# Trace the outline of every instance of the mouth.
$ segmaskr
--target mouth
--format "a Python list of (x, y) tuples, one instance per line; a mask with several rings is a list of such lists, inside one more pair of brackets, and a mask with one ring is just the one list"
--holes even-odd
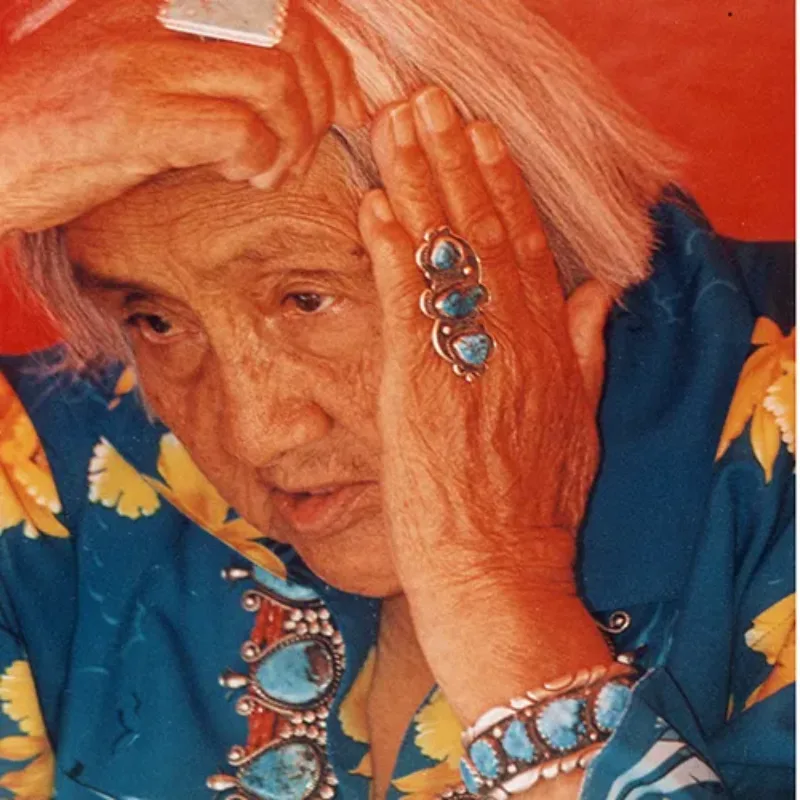
[(295, 531), (302, 534), (315, 534), (331, 532), (333, 528), (346, 527), (348, 514), (368, 488), (374, 484), (370, 482), (362, 482), (309, 488), (299, 491), (288, 491), (277, 488), (273, 488), (272, 495), (276, 510)]

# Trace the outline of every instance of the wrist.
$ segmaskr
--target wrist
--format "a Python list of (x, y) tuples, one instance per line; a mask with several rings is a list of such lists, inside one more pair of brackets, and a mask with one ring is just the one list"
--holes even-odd
[(455, 713), (463, 724), (470, 724), (489, 708), (506, 703), (510, 697), (524, 693), (547, 681), (585, 668), (611, 663), (613, 659), (605, 639), (572, 587), (572, 593), (534, 587), (515, 587), (512, 592), (504, 583), (484, 584), (460, 595), (451, 595), (446, 604), (435, 608), (418, 606), (412, 597), (408, 598), (417, 637), (432, 671)]
[(466, 546), (457, 534), (442, 539), (435, 547), (419, 551), (414, 563), (414, 570), (403, 576), (403, 585), (408, 595), (426, 598), (435, 605), (446, 603), (453, 597), (458, 598), (465, 594), (515, 598), (551, 596), (573, 597), (577, 594), (574, 569), (577, 547), (575, 532), (564, 528), (549, 527), (545, 528), (529, 528), (522, 531), (479, 536), (480, 546)]
[(461, 764), (462, 777), (470, 796), (497, 797), (517, 796), (538, 784), (541, 779), (558, 779), (579, 767), (584, 769), (620, 724), (638, 674), (629, 654), (607, 665), (600, 665), (559, 677), (489, 710), (463, 733), (462, 740), (466, 752)]

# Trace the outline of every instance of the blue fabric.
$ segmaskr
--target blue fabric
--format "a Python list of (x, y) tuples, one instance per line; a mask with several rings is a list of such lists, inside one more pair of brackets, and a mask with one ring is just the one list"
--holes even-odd
[[(659, 239), (652, 278), (629, 293), (608, 326), (608, 376), (600, 413), (604, 457), (582, 535), (579, 576), (584, 601), (602, 623), (620, 609), (630, 614), (630, 626), (614, 638), (619, 650), (637, 649), (647, 674), (631, 694), (615, 734), (587, 770), (581, 797), (591, 800), (648, 798), (793, 797), (793, 682), (759, 698), (759, 687), (776, 678), (780, 660), (755, 634), (779, 636), (784, 619), (774, 620), (794, 590), (794, 460), (782, 445), (768, 482), (745, 429), (718, 461), (715, 454), (742, 366), (753, 351), (750, 338), (757, 319), (767, 314), (786, 334), (795, 322), (787, 293), (790, 250), (739, 244), (716, 236), (686, 198), (678, 197), (655, 210)], [(54, 352), (34, 358), (2, 358), (0, 367), (37, 431), (63, 508), (55, 514), (70, 536), (24, 536), (22, 523), (0, 530), (0, 772), (0, 797), (24, 796), (14, 780), (34, 779), (35, 755), (20, 760), (2, 743), (26, 734), (34, 754), (36, 726), (22, 720), (9, 676), (29, 663), (55, 764), (54, 792), (63, 800), (103, 797), (185, 800), (221, 796), (205, 786), (210, 774), (238, 777), (227, 753), (258, 734), (254, 721), (235, 711), (242, 689), (221, 687), (217, 678), (227, 670), (247, 675), (240, 648), (252, 637), (257, 615), (242, 606), (243, 593), (276, 582), (253, 573), (250, 561), (159, 496), (158, 507), (129, 518), (120, 513), (137, 488), (153, 501), (135, 474), (163, 481), (158, 465), (167, 430), (149, 421), (134, 393), (115, 394), (117, 372), (92, 381), (51, 373)], [(342, 593), (316, 579), (287, 547), (274, 548), (301, 589), (286, 588), (287, 602), (301, 605), (319, 595), (344, 641), (345, 659), (327, 721), (327, 758), (339, 782), (336, 796), (352, 800), (369, 797), (368, 743), (356, 733), (346, 710), (352, 687), (365, 673), (376, 638), (379, 602)], [(420, 718), (438, 709), (435, 691), (409, 723), (389, 798), (406, 797), (412, 781), (432, 787), (450, 767), (420, 739)], [(283, 780), (307, 781), (318, 776), (305, 751), (267, 757), (237, 774), (255, 798), (276, 796)], [(105, 487), (93, 501), (88, 476), (103, 440), (132, 468), (127, 502)], [(278, 692), (306, 699), (308, 673), (294, 664), (291, 683), (270, 674)], [(220, 578), (223, 568), (249, 574), (238, 583)], [(457, 756), (451, 769), (459, 782)]]

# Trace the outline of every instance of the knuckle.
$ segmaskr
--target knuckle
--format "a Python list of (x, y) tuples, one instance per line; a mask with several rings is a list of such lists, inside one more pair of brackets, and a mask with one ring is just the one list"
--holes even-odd
[(430, 208), (432, 203), (430, 187), (428, 183), (419, 179), (409, 178), (403, 185), (397, 187), (395, 194), (402, 205), (406, 206), (410, 209), (421, 209)]
[(498, 169), (491, 176), (491, 189), (497, 203), (500, 207), (507, 208), (512, 207), (519, 203), (521, 187), (516, 175), (509, 170), (503, 169)]
[(471, 154), (466, 149), (459, 147), (454, 147), (444, 146), (437, 155), (437, 162), (438, 168), (443, 175), (451, 178), (466, 174), (472, 174), (475, 170), (473, 158)]
[(526, 261), (537, 261), (544, 258), (549, 258), (550, 254), (549, 247), (546, 236), (541, 227), (537, 226), (529, 228), (523, 233), (516, 238), (516, 248), (521, 258)]
[(501, 220), (497, 213), (488, 209), (475, 209), (465, 222), (465, 235), (479, 251), (491, 254), (503, 249), (506, 241), (505, 229)]

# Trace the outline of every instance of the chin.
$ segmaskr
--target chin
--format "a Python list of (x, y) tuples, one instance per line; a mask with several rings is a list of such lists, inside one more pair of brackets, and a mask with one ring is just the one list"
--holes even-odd
[(309, 538), (292, 536), (292, 532), (284, 529), (276, 532), (278, 540), (291, 544), (309, 568), (322, 580), (341, 591), (376, 598), (384, 598), (401, 594), (402, 590), (393, 563), (389, 541), (382, 521), (371, 519), (362, 521), (330, 537)]

